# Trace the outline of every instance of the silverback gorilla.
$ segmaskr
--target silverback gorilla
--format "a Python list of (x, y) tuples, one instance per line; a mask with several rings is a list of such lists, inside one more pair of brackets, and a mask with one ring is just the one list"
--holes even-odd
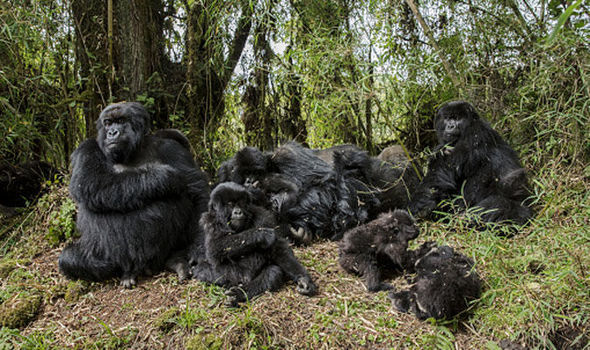
[(167, 267), (177, 272), (181, 280), (189, 275), (186, 259), (182, 250), (190, 244), (198, 231), (198, 218), (207, 205), (209, 190), (205, 175), (197, 167), (184, 142), (178, 142), (182, 135), (178, 132), (167, 131), (157, 136), (150, 135), (150, 117), (142, 105), (134, 102), (111, 104), (101, 112), (97, 125), (97, 138), (84, 141), (73, 153), (71, 158), (72, 174), (69, 188), (71, 195), (78, 205), (77, 227), (81, 234), (79, 240), (65, 247), (59, 258), (59, 269), (67, 278), (99, 281), (119, 277), (123, 286), (129, 288), (135, 286), (139, 275), (149, 275)]
[(511, 222), (523, 225), (531, 216), (531, 209), (523, 204), (529, 195), (526, 174), (519, 161), (517, 154), (487, 122), (480, 118), (472, 105), (462, 101), (455, 101), (444, 104), (437, 112), (435, 119), (435, 127), (439, 144), (429, 163), (427, 173), (408, 208), (415, 215), (426, 217), (438, 206), (441, 201), (462, 193), (466, 207), (478, 207), (482, 209), (481, 219), (486, 222)]

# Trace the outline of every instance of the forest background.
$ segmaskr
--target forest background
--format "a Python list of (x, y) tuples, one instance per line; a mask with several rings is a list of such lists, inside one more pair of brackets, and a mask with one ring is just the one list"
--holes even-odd
[[(297, 344), (303, 347), (376, 345), (383, 344), (493, 347), (504, 338), (532, 346), (558, 347), (560, 336), (578, 343), (588, 339), (589, 296), (590, 138), (590, 7), (583, 0), (403, 0), (193, 0), (0, 0), (0, 161), (10, 164), (42, 159), (67, 174), (70, 154), (82, 140), (95, 135), (95, 121), (104, 106), (122, 100), (143, 102), (153, 116), (153, 129), (175, 127), (187, 134), (198, 162), (213, 178), (217, 166), (246, 144), (269, 150), (292, 138), (317, 149), (343, 143), (355, 143), (375, 155), (387, 145), (402, 144), (422, 165), (436, 141), (431, 122), (438, 104), (454, 99), (469, 100), (519, 154), (532, 180), (536, 218), (513, 239), (475, 233), (459, 218), (448, 217), (444, 223), (422, 223), (423, 236), (461, 247), (478, 262), (488, 283), (479, 308), (469, 323), (436, 324), (409, 335), (421, 323), (384, 321), (358, 302), (362, 323), (346, 305), (348, 323), (320, 332), (327, 319), (332, 323), (341, 312), (311, 316), (312, 326), (302, 328), (296, 322), (277, 338), (275, 329), (253, 314), (232, 314), (238, 320), (212, 317), (218, 325), (235, 323), (241, 335), (224, 342), (257, 347), (282, 347)], [(47, 310), (55, 307), (53, 287), (73, 288), (58, 278), (53, 262), (49, 273), (40, 261), (56, 254), (62, 242), (72, 238), (75, 208), (63, 183), (54, 183), (46, 198), (16, 219), (3, 220), (0, 235), (0, 256), (8, 267), (0, 295), (3, 305), (22, 295), (42, 296), (40, 304)], [(52, 329), (61, 322), (45, 318), (22, 330), (2, 327), (0, 343), (33, 347), (84, 343), (73, 334)], [(186, 346), (191, 335), (204, 343), (218, 326), (194, 328), (186, 312), (170, 316), (175, 325), (149, 344)], [(97, 340), (125, 345), (139, 341), (138, 331), (120, 330), (97, 316)], [(318, 247), (297, 253), (318, 274), (332, 264), (315, 259)], [(370, 304), (386, 301), (383, 294), (373, 298), (357, 296), (354, 289), (344, 297)], [(83, 286), (106, 297), (118, 289), (113, 285), (106, 288)], [(364, 326), (378, 332), (372, 337), (356, 334)], [(218, 291), (201, 287), (200, 293), (217, 295)], [(158, 308), (146, 317), (165, 313)], [(30, 283), (50, 275), (50, 281)], [(298, 339), (300, 328), (308, 336)], [(335, 271), (339, 281), (348, 278)], [(32, 246), (27, 243), (45, 237)]]

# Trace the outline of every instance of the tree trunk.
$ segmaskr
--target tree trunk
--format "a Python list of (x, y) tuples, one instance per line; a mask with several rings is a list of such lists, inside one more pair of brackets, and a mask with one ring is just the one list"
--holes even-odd
[(274, 148), (273, 133), (276, 133), (273, 116), (267, 104), (267, 97), (269, 86), (269, 77), (271, 58), (273, 54), (269, 41), (269, 35), (273, 30), (272, 10), (276, 1), (271, 0), (268, 4), (268, 9), (265, 10), (264, 15), (259, 20), (254, 33), (254, 49), (255, 65), (252, 79), (244, 95), (243, 101), (245, 105), (242, 119), (245, 129), (246, 142), (250, 145), (256, 146), (263, 150), (270, 150)]
[(76, 44), (75, 48), (76, 58), (80, 65), (81, 87), (81, 94), (86, 100), (84, 107), (86, 137), (93, 137), (96, 133), (95, 122), (98, 118), (100, 112), (107, 104), (110, 99), (109, 88), (110, 83), (107, 79), (108, 55), (106, 36), (106, 27), (103, 20), (107, 15), (106, 2), (87, 0), (72, 0), (71, 6), (76, 38)]
[[(109, 2), (82, 0), (73, 0), (71, 5), (77, 37), (76, 54), (81, 66), (82, 88), (89, 101), (85, 105), (87, 138), (95, 135), (95, 122), (101, 110), (110, 103), (122, 100), (135, 101), (142, 96), (147, 98), (151, 91), (165, 90), (161, 79), (156, 79), (165, 75), (162, 70), (168, 61), (164, 56), (163, 37), (163, 5), (161, 0), (143, 0), (113, 1), (113, 8), (109, 8)], [(152, 115), (157, 128), (166, 127), (168, 123), (168, 112), (164, 98), (152, 97), (155, 104), (146, 106), (154, 112)]]
[(187, 66), (187, 97), (189, 101), (188, 118), (193, 128), (205, 136), (207, 128), (213, 128), (216, 124), (218, 119), (224, 110), (224, 92), (230, 80), (248, 38), (252, 21), (252, 8), (247, 0), (241, 0), (241, 15), (233, 35), (233, 39), (226, 58), (223, 54), (223, 49), (219, 43), (223, 42), (223, 33), (217, 32), (215, 24), (217, 6), (222, 6), (217, 2), (212, 0), (194, 1), (187, 9), (187, 34), (186, 41), (187, 50), (186, 54)]

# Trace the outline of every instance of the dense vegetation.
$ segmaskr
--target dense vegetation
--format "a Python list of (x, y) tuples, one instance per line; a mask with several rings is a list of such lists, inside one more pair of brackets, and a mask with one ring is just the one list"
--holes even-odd
[(358, 279), (345, 275), (336, 265), (334, 243), (324, 243), (295, 251), (321, 286), (320, 296), (301, 300), (290, 288), (260, 298), (244, 309), (229, 311), (221, 306), (222, 291), (193, 282), (181, 286), (167, 273), (145, 281), (138, 289), (122, 292), (115, 283), (95, 284), (68, 283), (56, 272), (56, 257), (64, 243), (74, 235), (75, 206), (67, 195), (67, 178), (47, 185), (46, 196), (14, 218), (0, 218), (0, 348), (61, 348), (167, 347), (332, 348), (336, 347), (483, 348), (496, 349), (505, 338), (537, 348), (581, 348), (588, 343), (590, 306), (590, 221), (590, 8), (581, 0), (458, 0), (386, 1), (364, 0), (117, 1), (9, 0), (0, 3), (0, 162), (12, 164), (41, 159), (67, 173), (70, 152), (85, 138), (94, 136), (94, 123), (101, 109), (112, 101), (141, 100), (151, 111), (155, 128), (174, 127), (185, 131), (203, 168), (212, 174), (221, 161), (246, 144), (268, 150), (292, 138), (316, 148), (353, 142), (375, 154), (386, 145), (399, 142), (423, 161), (434, 143), (432, 119), (436, 106), (453, 98), (471, 101), (519, 154), (532, 179), (535, 218), (514, 237), (498, 237), (491, 229), (475, 232), (464, 217), (448, 217), (438, 222), (421, 222), (420, 242), (432, 239), (455, 246), (476, 260), (486, 287), (472, 317), (465, 322), (423, 323), (393, 311), (384, 294), (367, 295)]

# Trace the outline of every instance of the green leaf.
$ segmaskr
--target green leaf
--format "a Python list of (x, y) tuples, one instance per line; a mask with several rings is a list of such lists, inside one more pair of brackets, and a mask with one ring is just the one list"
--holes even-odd
[(581, 4), (583, 0), (578, 0), (567, 8), (560, 16), (556, 25), (553, 31), (550, 35), (547, 40), (547, 43), (551, 45), (554, 41), (558, 33), (564, 25), (566, 21), (572, 14)]

